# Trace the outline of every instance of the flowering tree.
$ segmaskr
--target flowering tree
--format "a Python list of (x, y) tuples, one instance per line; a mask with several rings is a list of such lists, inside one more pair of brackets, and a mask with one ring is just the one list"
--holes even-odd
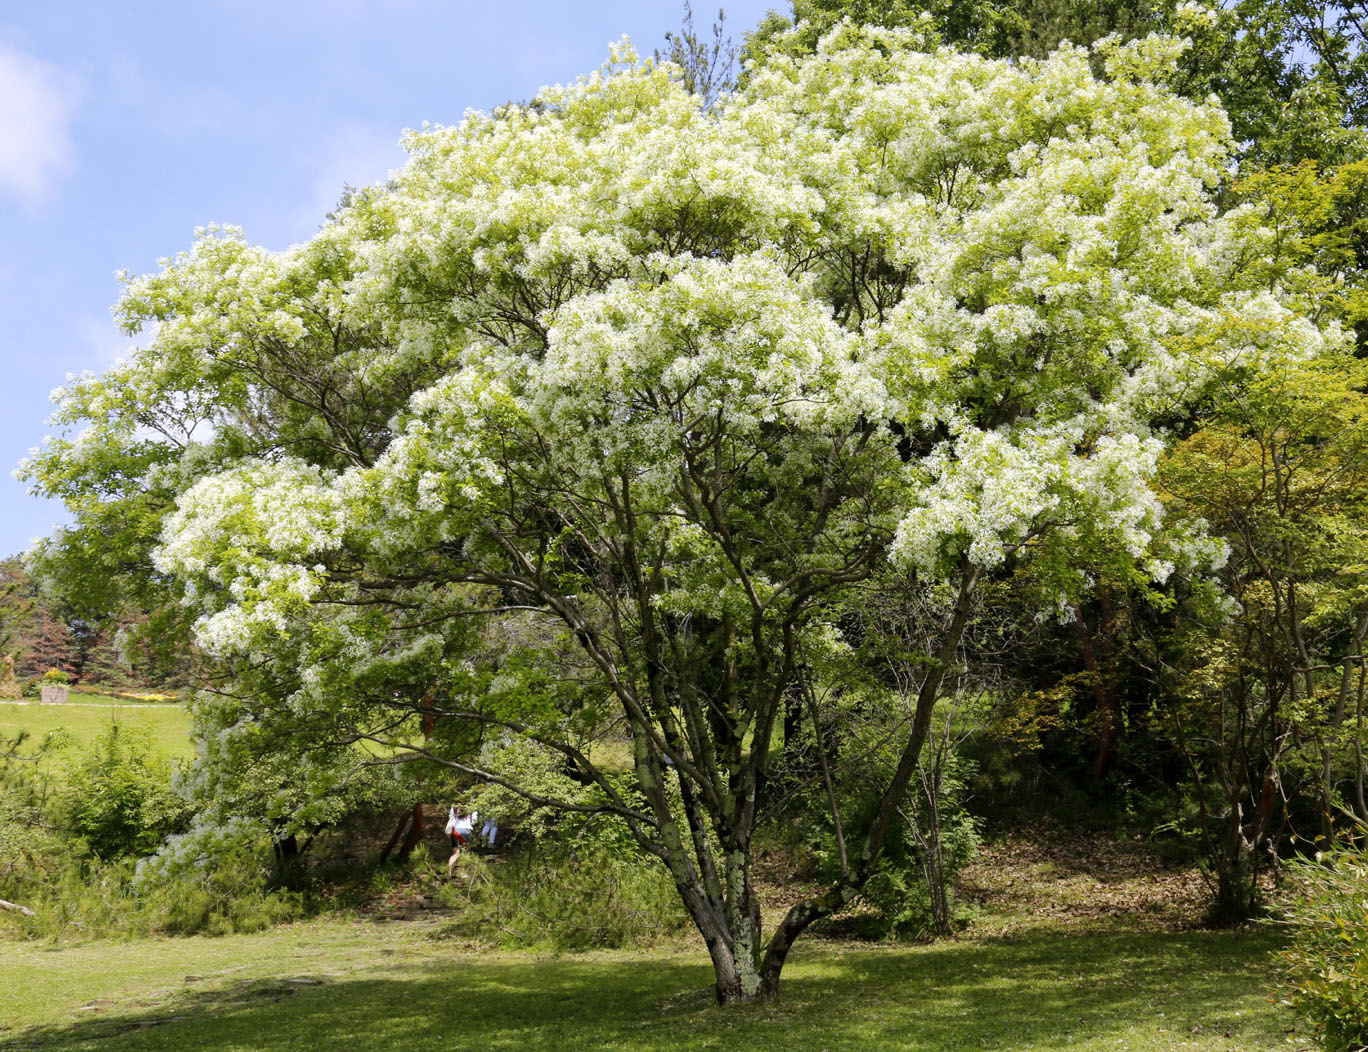
[(742, 59), (750, 66), (774, 53), (810, 53), (820, 38), (843, 19), (889, 26), (923, 27), (943, 42), (990, 57), (1043, 57), (1065, 41), (1085, 46), (1111, 34), (1126, 39), (1165, 32), (1192, 41), (1180, 60), (1173, 84), (1183, 95), (1200, 100), (1214, 92), (1228, 109), (1241, 162), (1251, 167), (1296, 164), (1313, 158), (1326, 167), (1354, 161), (1364, 154), (1363, 124), (1368, 108), (1368, 39), (1360, 5), (1349, 0), (1126, 0), (791, 0), (791, 17), (772, 9), (747, 37)]
[[(120, 309), (127, 328), (150, 331), (148, 346), (126, 364), (63, 392), (58, 419), (85, 432), (53, 443), (27, 466), (40, 488), (89, 487), (90, 472), (131, 448), (147, 485), (178, 493), (153, 559), (198, 613), (198, 641), (234, 671), (240, 694), (305, 726), (390, 742), (557, 803), (414, 732), (414, 718), (501, 727), (553, 751), (596, 796), (558, 802), (617, 815), (669, 872), (712, 957), (721, 1001), (773, 998), (788, 950), (806, 926), (848, 904), (869, 876), (913, 770), (979, 581), (1051, 548), (1120, 543), (1158, 579), (1172, 570), (1149, 480), (1163, 443), (1158, 425), (1180, 419), (1209, 365), (1268, 348), (1313, 355), (1327, 338), (1243, 270), (1262, 250), (1258, 225), (1219, 218), (1208, 193), (1223, 178), (1228, 126), (1219, 110), (1182, 100), (1161, 86), (1176, 46), (1156, 41), (1109, 49), (1102, 81), (1081, 49), (1014, 64), (922, 48), (912, 31), (844, 28), (804, 59), (775, 58), (736, 96), (705, 110), (662, 69), (619, 49), (609, 69), (520, 106), (409, 135), (410, 163), (386, 188), (359, 193), (310, 242), (279, 253), (252, 247), (232, 230), (208, 230), (156, 275), (129, 281)], [(852, 830), (833, 813), (841, 879), (792, 908), (765, 940), (750, 871), (750, 847), (777, 719), (817, 651), (841, 645), (834, 619), (853, 585), (879, 573), (898, 573), (945, 595), (936, 659), (917, 687), (914, 719), (872, 822)], [(586, 736), (607, 724), (624, 729), (632, 750), (629, 776), (596, 764)]]

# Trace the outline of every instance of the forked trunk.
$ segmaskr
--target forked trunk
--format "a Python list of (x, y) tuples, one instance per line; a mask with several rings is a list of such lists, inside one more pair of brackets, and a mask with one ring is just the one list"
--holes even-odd
[[(854, 898), (856, 891), (853, 887), (831, 890), (789, 913), (772, 935), (762, 957), (748, 953), (734, 953), (728, 945), (708, 943), (715, 974), (715, 995), (719, 1004), (736, 1004), (752, 1002), (772, 1003), (777, 1000), (781, 973), (793, 943), (812, 920), (829, 915)], [(757, 923), (753, 926), (754, 940), (751, 945), (758, 946), (760, 931)]]
[[(1258, 861), (1256, 852), (1266, 814), (1262, 808), (1251, 823), (1243, 823), (1240, 806), (1236, 805), (1227, 821), (1227, 833), (1224, 848), (1217, 860), (1216, 871), (1217, 885), (1214, 900), (1208, 912), (1207, 922), (1218, 927), (1228, 927), (1243, 923), (1258, 915), (1260, 907), (1258, 884)], [(1266, 779), (1264, 796), (1267, 800), (1269, 783)]]
[(760, 1000), (774, 1000), (764, 996), (762, 979), (754, 961), (744, 954), (738, 956), (728, 953), (721, 956), (714, 955), (713, 960), (715, 975), (715, 995), (719, 1004), (737, 1004)]
[(763, 998), (763, 984), (760, 969), (761, 923), (759, 905), (749, 878), (749, 857), (745, 850), (738, 848), (728, 853), (724, 860), (726, 899), (721, 910), (719, 938), (708, 938), (708, 931), (704, 932), (715, 971), (715, 997), (720, 1004), (743, 1003)]
[(1217, 927), (1227, 927), (1240, 924), (1256, 916), (1259, 910), (1256, 878), (1257, 872), (1254, 845), (1237, 832), (1232, 836), (1218, 865), (1216, 894), (1208, 915), (1208, 922)]
[[(748, 963), (741, 965), (739, 952), (719, 968), (719, 952), (713, 951), (719, 1002), (732, 1003), (757, 1000), (771, 1002), (777, 999), (781, 972), (794, 942), (814, 921), (831, 916), (852, 902), (872, 873), (881, 852), (885, 833), (899, 810), (930, 730), (932, 712), (938, 698), (946, 670), (950, 668), (970, 615), (970, 601), (979, 573), (966, 563), (956, 607), (936, 657), (937, 661), (919, 687), (916, 709), (905, 747), (866, 837), (859, 859), (842, 874), (842, 878), (824, 891), (803, 900), (789, 909), (771, 936), (757, 968), (748, 951), (759, 946), (760, 924), (757, 910), (748, 929), (754, 939), (746, 946)], [(745, 859), (738, 860), (744, 873)]]

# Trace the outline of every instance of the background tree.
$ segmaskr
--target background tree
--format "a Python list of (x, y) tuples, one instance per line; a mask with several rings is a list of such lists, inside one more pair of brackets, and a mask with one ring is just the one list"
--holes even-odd
[(1180, 704), (1172, 713), (1182, 748), (1193, 766), (1194, 783), (1218, 878), (1216, 912), (1226, 919), (1248, 917), (1257, 904), (1256, 870), (1290, 820), (1294, 837), (1323, 847), (1334, 843), (1337, 816), (1355, 824), (1362, 819), (1364, 650), (1368, 627), (1368, 596), (1362, 571), (1368, 564), (1368, 408), (1364, 362), (1345, 354), (1284, 363), (1279, 370), (1242, 377), (1201, 429), (1181, 443), (1164, 465), (1163, 478), (1175, 509), (1200, 516), (1227, 539), (1231, 551), (1221, 576), (1225, 594), (1233, 603), (1226, 614), (1190, 622), (1173, 652), (1186, 677), (1180, 694), (1208, 702), (1205, 714)]
[(14, 656), (16, 673), (21, 679), (38, 675), (53, 667), (73, 675), (81, 668), (81, 646), (69, 621), (42, 592), (39, 580), (29, 573), (19, 559), (9, 559), (0, 564), (0, 620), (0, 630), (5, 636), (4, 648)]
[(1325, 168), (1313, 160), (1247, 173), (1231, 187), (1237, 200), (1252, 205), (1249, 221), (1270, 231), (1270, 250), (1264, 263), (1267, 283), (1297, 291), (1306, 311), (1316, 317), (1339, 320), (1354, 329), (1360, 350), (1368, 339), (1368, 291), (1365, 287), (1365, 262), (1368, 258), (1368, 160), (1360, 159)]
[(711, 38), (700, 34), (695, 25), (692, 4), (685, 0), (683, 7), (683, 21), (679, 30), (665, 33), (666, 49), (663, 55), (657, 48), (655, 59), (673, 62), (682, 69), (682, 83), (685, 89), (700, 96), (706, 109), (711, 106), (723, 93), (730, 92), (735, 86), (737, 70), (738, 50), (725, 28), (726, 18), (724, 10), (719, 10), (716, 22), (711, 25)]

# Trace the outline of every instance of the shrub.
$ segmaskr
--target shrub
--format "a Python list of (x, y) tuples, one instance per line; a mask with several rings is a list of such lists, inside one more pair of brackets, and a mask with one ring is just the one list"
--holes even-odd
[(143, 878), (135, 882), (148, 930), (172, 934), (222, 934), (259, 931), (278, 923), (296, 918), (307, 912), (307, 900), (301, 893), (268, 886), (268, 867), (263, 864), (261, 852), (246, 845), (238, 845), (235, 850), (224, 851), (211, 866), (192, 872), (178, 872), (170, 879), (159, 882)]
[[(254, 931), (303, 914), (309, 904), (304, 897), (271, 889), (262, 828), (245, 823), (175, 836), (162, 843), (165, 832), (183, 826), (187, 806), (169, 789), (170, 766), (149, 756), (148, 741), (116, 727), (97, 741), (95, 749), (69, 769), (70, 784), (54, 796), (37, 763), (45, 753), (63, 744), (56, 734), (31, 747), (24, 737), (0, 740), (0, 896), (35, 910), (33, 918), (9, 911), (0, 912), (0, 928), (30, 937), (89, 937)], [(135, 864), (135, 856), (160, 845), (159, 855)]]
[[(966, 782), (974, 766), (958, 753), (959, 733), (943, 711), (939, 716), (899, 811), (900, 819), (889, 826), (877, 864), (859, 896), (869, 909), (835, 922), (843, 930), (877, 938), (921, 938), (949, 935), (968, 919), (968, 911), (955, 901), (955, 876), (974, 855), (980, 840), (980, 821), (969, 812)], [(899, 760), (896, 731), (900, 709), (891, 696), (875, 691), (864, 696), (861, 711), (853, 711), (840, 729), (834, 786), (845, 821), (846, 851), (856, 851), (880, 804), (880, 789)], [(826, 829), (825, 813), (829, 805), (818, 784), (800, 800), (805, 812), (799, 816), (820, 882), (833, 883), (840, 875), (839, 848)]]
[(307, 895), (273, 885), (274, 865), (270, 856), (268, 823), (240, 817), (221, 823), (204, 823), (202, 814), (188, 832), (169, 837), (154, 855), (141, 861), (131, 887), (142, 902), (151, 929), (172, 934), (216, 934), (259, 930), (275, 923), (301, 916), (311, 907)]
[(9, 920), (12, 931), (31, 937), (62, 938), (76, 935), (85, 938), (204, 934), (211, 935), (257, 931), (307, 913), (309, 903), (302, 895), (266, 888), (261, 858), (243, 854), (227, 854), (210, 870), (199, 874), (179, 873), (169, 879), (154, 881), (140, 879), (132, 858), (105, 861), (64, 851), (60, 843), (48, 841), (41, 852), (35, 851), (22, 890), (24, 904), (35, 910), (35, 917), (18, 919), (18, 914), (0, 913), (0, 920)]
[[(43, 869), (42, 859), (62, 852), (63, 846), (57, 836), (49, 830), (45, 818), (50, 782), (43, 774), (39, 765), (46, 752), (62, 747), (63, 740), (60, 735), (50, 734), (37, 744), (30, 744), (28, 733), (20, 733), (16, 738), (0, 738), (0, 898), (28, 905), (35, 883)], [(10, 920), (22, 915), (5, 913)]]
[(1317, 860), (1294, 863), (1288, 866), (1304, 889), (1303, 897), (1289, 912), (1294, 931), (1291, 944), (1281, 955), (1286, 968), (1284, 982), (1290, 991), (1286, 1001), (1294, 1010), (1317, 1026), (1327, 1052), (1353, 1052), (1368, 1045), (1368, 850), (1361, 846), (1315, 856)]
[(547, 947), (562, 950), (635, 946), (682, 931), (689, 924), (669, 874), (660, 863), (636, 850), (609, 850), (596, 845), (567, 850), (555, 843), (517, 852), (504, 864), (488, 865), (476, 858), (463, 858), (462, 867), (472, 875), (459, 891), (447, 893), (462, 912), (446, 933), (504, 946)]
[[(644, 854), (624, 822), (610, 815), (569, 811), (534, 804), (495, 783), (486, 783), (467, 794), (466, 804), (477, 807), (482, 816), (495, 817), (506, 831), (517, 829), (517, 846), (502, 864), (486, 865), (468, 853), (460, 865), (474, 876), (458, 891), (445, 893), (462, 911), (450, 933), (507, 946), (538, 946), (566, 950), (634, 945), (679, 932), (689, 924), (670, 874), (659, 860)], [(601, 787), (581, 784), (567, 775), (563, 756), (531, 740), (506, 733), (484, 744), (479, 764), (546, 798), (592, 807), (608, 802)], [(619, 797), (643, 808), (628, 779), (609, 773)], [(671, 778), (670, 791), (678, 806), (678, 784)], [(686, 827), (683, 813), (677, 812), (682, 829)]]
[(955, 876), (975, 855), (980, 841), (978, 821), (962, 809), (958, 800), (952, 800), (935, 818), (928, 817), (923, 806), (919, 815), (905, 815), (903, 825), (892, 828), (885, 850), (860, 896), (878, 912), (880, 920), (873, 931), (877, 936), (918, 939), (949, 934), (952, 929), (963, 927), (972, 913), (954, 899)]
[(58, 815), (69, 834), (83, 841), (95, 856), (108, 860), (130, 855), (145, 855), (156, 849), (166, 836), (182, 828), (189, 816), (189, 805), (171, 789), (171, 765), (153, 755), (148, 737), (115, 724), (97, 740), (93, 749), (68, 771), (67, 786), (58, 801)]

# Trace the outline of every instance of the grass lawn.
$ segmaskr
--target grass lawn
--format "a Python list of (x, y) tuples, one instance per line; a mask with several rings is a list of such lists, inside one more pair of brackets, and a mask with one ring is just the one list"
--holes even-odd
[[(806, 937), (791, 956), (778, 1005), (720, 1009), (711, 1002), (711, 969), (698, 941), (667, 943), (642, 950), (555, 955), (484, 951), (445, 935), (438, 915), (403, 922), (338, 914), (253, 935), (44, 943), (12, 937), (23, 918), (0, 913), (0, 1051), (89, 1049), (110, 1052), (355, 1049), (397, 1052), (412, 1050), (714, 1050), (961, 1052), (965, 1050), (1193, 1052), (1255, 1052), (1313, 1047), (1309, 1034), (1271, 997), (1276, 929), (1213, 933), (1192, 928), (1205, 897), (1195, 873), (1164, 869), (1140, 844), (1045, 833), (988, 846), (964, 875), (962, 891), (979, 912), (969, 935), (928, 945), (875, 945), (831, 937)], [(113, 720), (146, 729), (165, 756), (184, 755), (189, 718), (178, 705), (114, 705), (106, 699), (62, 705), (0, 704), (0, 736), (65, 727), (75, 742), (51, 762), (68, 763)]]
[(59, 767), (73, 761), (116, 721), (120, 726), (147, 732), (155, 753), (173, 761), (191, 754), (192, 750), (188, 738), (191, 722), (188, 712), (180, 705), (161, 703), (128, 703), (105, 697), (72, 693), (66, 704), (0, 702), (0, 738), (13, 738), (21, 731), (30, 732), (33, 742), (41, 741), (47, 733), (60, 729), (65, 731), (70, 740), (68, 745), (55, 752), (48, 762)]
[(1268, 999), (1271, 932), (1079, 932), (1043, 930), (1007, 938), (962, 939), (925, 946), (887, 947), (818, 939), (799, 944), (787, 969), (779, 1005), (720, 1010), (710, 1002), (711, 970), (695, 946), (553, 957), (472, 951), (439, 938), (432, 924), (329, 918), (254, 935), (54, 946), (0, 941), (0, 1048), (129, 1050), (504, 1049), (526, 1052), (543, 1049), (912, 1050), (1270, 1050), (1290, 1047), (1291, 1017)]

